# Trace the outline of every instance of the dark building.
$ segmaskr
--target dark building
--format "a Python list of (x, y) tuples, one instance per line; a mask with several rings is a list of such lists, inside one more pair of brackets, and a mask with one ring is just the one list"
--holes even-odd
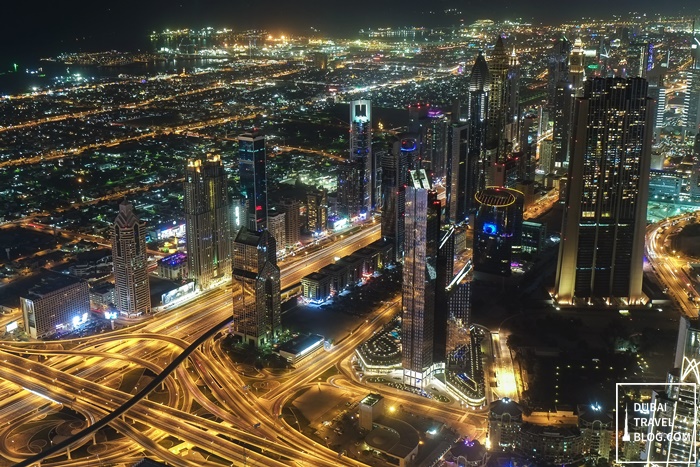
[(572, 48), (572, 44), (567, 39), (562, 38), (553, 45), (548, 54), (547, 59), (547, 64), (548, 74), (547, 81), (548, 103), (551, 115), (554, 105), (556, 92), (556, 88), (560, 83), (569, 82), (569, 58)]
[(265, 137), (257, 131), (238, 136), (239, 148), (239, 167), (241, 188), (248, 202), (247, 225), (251, 230), (260, 231), (267, 227), (268, 202), (267, 195), (267, 180), (265, 170), (266, 160)]
[(594, 78), (587, 81), (583, 98), (577, 99), (575, 119), (576, 144), (570, 165), (555, 287), (556, 298), (560, 304), (573, 304), (576, 298), (590, 300), (594, 298), (604, 299), (609, 304), (615, 297), (630, 305), (643, 303), (642, 282), (642, 268), (653, 127), (653, 103), (647, 96), (647, 83), (645, 79)]
[(509, 122), (509, 110), (510, 100), (509, 96), (511, 87), (508, 81), (508, 73), (510, 66), (510, 60), (504, 45), (503, 38), (499, 36), (488, 62), (491, 85), (491, 89), (488, 98), (488, 117), (487, 124), (486, 147), (497, 149), (497, 154), (501, 157), (505, 154), (506, 140), (506, 136), (505, 132), (506, 126)]
[(393, 242), (396, 260), (401, 261), (404, 253), (405, 213), (406, 189), (409, 171), (415, 167), (419, 156), (418, 139), (416, 135), (404, 134), (393, 143), (391, 153), (386, 153), (382, 161), (382, 210), (381, 227), (382, 237)]
[(188, 268), (189, 274), (200, 289), (208, 289), (215, 281), (229, 279), (231, 274), (231, 213), (227, 189), (227, 177), (219, 155), (188, 161), (184, 191)]
[(358, 100), (350, 102), (350, 155), (349, 160), (353, 163), (354, 175), (352, 179), (353, 187), (351, 191), (355, 199), (349, 204), (351, 211), (347, 214), (351, 217), (368, 215), (371, 209), (372, 189), (372, 135), (371, 104), (369, 100)]
[(554, 163), (555, 169), (564, 168), (568, 166), (569, 160), (571, 139), (572, 121), (572, 107), (574, 92), (573, 86), (564, 80), (556, 84), (554, 94), (554, 100), (552, 105), (553, 117), (552, 149), (554, 153)]
[(276, 262), (276, 247), (275, 240), (267, 230), (256, 232), (243, 227), (239, 232), (233, 245), (233, 284), (239, 288), (233, 298), (233, 316), (232, 329), (234, 334), (242, 337), (244, 343), (258, 346), (271, 343), (277, 336), (281, 330), (280, 286), (281, 288), (280, 270)]
[(518, 191), (502, 187), (488, 187), (475, 194), (479, 207), (475, 218), (473, 256), (475, 279), (487, 279), (495, 276), (500, 277), (510, 276), (511, 271), (511, 260), (513, 256), (513, 250), (519, 248), (522, 234), (523, 198), (522, 194)]
[(446, 222), (461, 223), (468, 215), (473, 205), (473, 192), (478, 184), (479, 176), (479, 157), (469, 158), (469, 142), (468, 135), (469, 125), (464, 123), (453, 123), (448, 128), (447, 178), (446, 185)]

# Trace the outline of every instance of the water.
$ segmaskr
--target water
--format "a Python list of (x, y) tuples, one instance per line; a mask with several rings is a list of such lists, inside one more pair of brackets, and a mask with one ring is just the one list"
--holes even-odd
[(35, 60), (17, 64), (17, 72), (12, 69), (0, 71), (0, 95), (11, 95), (32, 92), (35, 88), (40, 89), (49, 87), (55, 82), (55, 78), (78, 74), (85, 78), (93, 77), (97, 79), (116, 77), (121, 74), (151, 76), (161, 73), (181, 72), (183, 68), (188, 71), (197, 68), (203, 68), (216, 65), (221, 61), (209, 59), (191, 59), (173, 59), (144, 63), (136, 63), (124, 66), (107, 67), (76, 65), (67, 65), (55, 62)]

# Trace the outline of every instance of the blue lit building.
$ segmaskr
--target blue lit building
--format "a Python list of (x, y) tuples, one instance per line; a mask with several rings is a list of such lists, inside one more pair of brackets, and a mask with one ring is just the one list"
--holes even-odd
[(475, 218), (473, 256), (475, 279), (488, 279), (494, 277), (506, 277), (511, 275), (511, 261), (514, 252), (518, 252), (521, 245), (523, 210), (524, 198), (521, 192), (503, 187), (488, 187), (476, 193), (475, 198), (479, 206)]

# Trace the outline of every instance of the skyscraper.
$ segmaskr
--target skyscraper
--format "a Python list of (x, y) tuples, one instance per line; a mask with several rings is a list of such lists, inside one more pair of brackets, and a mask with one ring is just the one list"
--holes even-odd
[(285, 231), (286, 245), (291, 246), (296, 245), (299, 240), (301, 224), (300, 223), (300, 212), (301, 204), (299, 201), (292, 199), (283, 199), (279, 205), (279, 210), (285, 213)]
[(700, 128), (700, 69), (685, 71), (685, 94), (683, 104), (684, 111), (681, 124), (684, 128), (686, 136), (693, 136), (699, 132)]
[(231, 277), (231, 217), (227, 188), (227, 178), (220, 157), (208, 155), (205, 159), (188, 160), (184, 188), (186, 231), (186, 241), (188, 256), (188, 268), (190, 276), (201, 290), (208, 289), (218, 279), (226, 279)]
[(425, 170), (411, 170), (407, 189), (406, 187), (405, 250), (403, 271), (402, 314), (402, 353), (403, 381), (406, 385), (423, 388), (435, 372), (433, 353), (434, 338), (437, 267), (437, 259), (440, 236), (440, 203), (437, 199), (437, 193), (431, 189), (429, 180)]
[(481, 52), (479, 52), (471, 72), (469, 87), (468, 148), (464, 168), (460, 167), (460, 193), (463, 189), (464, 196), (460, 196), (460, 206), (457, 210), (465, 215), (474, 209), (473, 195), (485, 185), (485, 175), (487, 168), (485, 152), (489, 106), (489, 97), (491, 90), (491, 78), (488, 66)]
[(382, 161), (382, 206), (381, 229), (382, 237), (394, 241), (395, 260), (402, 261), (404, 253), (406, 187), (408, 182), (409, 170), (414, 168), (419, 156), (418, 139), (416, 135), (404, 134), (394, 142), (391, 153), (386, 153)]
[(280, 270), (276, 262), (276, 241), (267, 230), (255, 232), (242, 227), (233, 244), (233, 283), (240, 287), (241, 293), (233, 296), (233, 333), (242, 337), (244, 343), (257, 346), (268, 344), (274, 340), (281, 330), (280, 286)]
[(132, 204), (124, 200), (119, 206), (119, 212), (112, 229), (112, 254), (115, 283), (114, 297), (117, 310), (121, 313), (131, 316), (151, 312), (150, 291), (147, 268), (147, 249), (145, 235), (145, 223), (140, 222), (134, 213)]
[(371, 104), (369, 100), (357, 100), (350, 103), (350, 159), (354, 164), (356, 177), (353, 182), (356, 186), (353, 191), (357, 199), (355, 204), (359, 212), (351, 212), (349, 216), (368, 215), (371, 209), (372, 171), (371, 172), (372, 159)]
[(239, 168), (241, 188), (248, 201), (248, 226), (251, 230), (260, 231), (267, 227), (267, 213), (268, 209), (267, 190), (267, 180), (265, 171), (266, 159), (265, 138), (259, 131), (254, 131), (239, 136)]
[(503, 38), (500, 35), (497, 40), (493, 51), (488, 62), (488, 66), (491, 80), (491, 91), (488, 97), (488, 113), (486, 143), (487, 149), (495, 149), (498, 156), (503, 157), (505, 153), (505, 149), (506, 139), (505, 130), (508, 123), (508, 114), (510, 102), (509, 96), (510, 88), (508, 81), (508, 75), (510, 59), (503, 42)]
[(603, 299), (610, 304), (616, 297), (631, 305), (643, 303), (642, 282), (642, 268), (653, 124), (653, 103), (647, 96), (647, 83), (645, 79), (594, 78), (587, 81), (583, 98), (577, 99), (574, 124), (576, 142), (569, 167), (569, 178), (566, 190), (566, 209), (564, 214), (555, 288), (556, 299), (562, 304), (573, 304), (576, 299)]
[(562, 38), (553, 45), (547, 56), (548, 64), (547, 90), (548, 94), (548, 107), (553, 111), (557, 86), (563, 82), (569, 82), (569, 55), (572, 49), (572, 45), (566, 38)]

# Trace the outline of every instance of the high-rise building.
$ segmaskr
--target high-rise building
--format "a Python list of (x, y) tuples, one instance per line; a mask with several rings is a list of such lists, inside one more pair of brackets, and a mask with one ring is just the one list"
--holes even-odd
[(362, 164), (355, 161), (349, 161), (340, 164), (338, 168), (337, 185), (337, 198), (338, 202), (337, 213), (338, 215), (352, 219), (360, 217), (361, 205), (361, 195), (358, 191), (360, 188), (360, 182), (358, 181), (361, 176), (362, 168)]
[(511, 260), (521, 245), (524, 196), (518, 191), (503, 187), (488, 187), (476, 193), (476, 197), (479, 207), (475, 217), (473, 255), (474, 277), (478, 279), (487, 279), (495, 277), (505, 277), (511, 275)]
[[(469, 124), (462, 122), (454, 122), (448, 128), (447, 158), (446, 162), (447, 170), (445, 186), (446, 186), (446, 222), (459, 223), (466, 218), (471, 207), (473, 197), (469, 198), (469, 194), (476, 186), (478, 181), (479, 160), (477, 156), (469, 160), (469, 143), (468, 134)], [(469, 165), (470, 160), (473, 164)]]
[(417, 135), (404, 134), (394, 142), (391, 153), (386, 153), (382, 161), (382, 189), (383, 193), (382, 199), (381, 233), (383, 238), (393, 240), (395, 259), (401, 262), (404, 252), (405, 220), (405, 205), (406, 187), (408, 182), (409, 170), (413, 169), (417, 163), (419, 155)]
[(554, 161), (555, 169), (566, 168), (569, 162), (572, 124), (572, 107), (574, 92), (572, 85), (565, 81), (556, 84), (553, 108), (553, 123), (552, 142), (554, 154)]
[(547, 80), (548, 104), (549, 108), (553, 111), (556, 95), (556, 89), (559, 84), (563, 82), (569, 83), (569, 55), (572, 49), (571, 43), (567, 39), (562, 38), (553, 45), (548, 54), (548, 76)]
[(436, 370), (433, 356), (436, 292), (436, 278), (437, 259), (440, 236), (440, 203), (437, 199), (437, 193), (432, 189), (426, 172), (422, 169), (410, 171), (410, 179), (406, 189), (405, 250), (403, 271), (402, 314), (402, 352), (403, 382), (410, 386), (424, 388)]
[(118, 311), (129, 316), (135, 316), (151, 311), (150, 291), (147, 267), (147, 261), (146, 228), (145, 223), (140, 222), (134, 213), (132, 204), (125, 201), (119, 205), (119, 213), (114, 223), (111, 234), (113, 269), (115, 282), (114, 303)]
[(491, 91), (488, 97), (488, 113), (486, 143), (487, 148), (491, 150), (495, 149), (498, 156), (502, 158), (505, 153), (506, 137), (505, 131), (506, 125), (510, 123), (508, 114), (510, 103), (510, 88), (508, 80), (508, 74), (510, 66), (510, 58), (506, 50), (503, 42), (503, 38), (499, 36), (489, 60), (488, 65), (491, 81)]
[(420, 149), (418, 160), (422, 168), (436, 180), (444, 181), (447, 171), (446, 164), (447, 142), (449, 119), (442, 111), (427, 104), (417, 104), (409, 107), (409, 132), (418, 136)]
[(326, 190), (322, 188), (320, 188), (307, 194), (307, 230), (310, 232), (321, 232), (325, 231), (327, 227), (328, 205), (328, 198)]
[(299, 240), (301, 224), (300, 219), (300, 215), (301, 203), (293, 199), (283, 199), (279, 205), (279, 210), (285, 213), (285, 237), (287, 246), (293, 246), (297, 244)]
[(459, 173), (464, 175), (464, 183), (460, 180), (460, 191), (464, 190), (464, 196), (460, 196), (461, 204), (457, 211), (467, 214), (474, 209), (473, 194), (485, 185), (485, 176), (488, 166), (486, 160), (485, 150), (487, 135), (487, 125), (489, 117), (489, 97), (491, 90), (491, 78), (488, 66), (481, 52), (477, 56), (471, 73), (469, 86), (468, 149), (465, 165)]
[(700, 69), (691, 70), (685, 71), (685, 92), (683, 104), (684, 111), (681, 124), (684, 128), (686, 135), (693, 136), (700, 131)]
[(25, 294), (20, 297), (20, 303), (26, 332), (33, 338), (40, 338), (58, 333), (66, 332), (86, 322), (90, 311), (90, 304), (89, 287), (87, 282), (76, 277), (45, 270), (39, 274), (40, 281)]
[(286, 214), (273, 208), (268, 211), (268, 229), (275, 241), (278, 252), (284, 252), (287, 243), (286, 236)]
[(369, 100), (357, 100), (350, 103), (350, 156), (349, 160), (353, 162), (355, 171), (353, 194), (357, 199), (353, 206), (359, 211), (350, 213), (350, 217), (368, 215), (371, 209), (372, 173), (371, 169), (372, 159), (372, 149), (371, 104)]
[(643, 304), (642, 271), (653, 123), (653, 103), (647, 96), (647, 83), (645, 79), (594, 78), (587, 81), (583, 98), (577, 99), (574, 125), (576, 142), (569, 167), (569, 175), (566, 191), (566, 209), (564, 213), (555, 288), (556, 299), (562, 304), (573, 304), (575, 299), (603, 299), (609, 304), (617, 298), (630, 305)]
[(247, 227), (252, 230), (259, 231), (267, 227), (268, 200), (267, 195), (266, 159), (265, 138), (260, 132), (254, 131), (239, 136), (239, 168), (241, 189), (247, 200), (248, 210), (247, 217), (248, 223)]
[(231, 214), (227, 189), (227, 177), (220, 156), (208, 156), (204, 159), (188, 160), (184, 185), (184, 193), (186, 229), (186, 242), (188, 257), (188, 270), (191, 278), (195, 280), (197, 287), (203, 290), (208, 288), (219, 279), (227, 279), (231, 277)]
[(238, 285), (241, 292), (233, 296), (233, 318), (232, 329), (234, 334), (242, 337), (244, 343), (259, 346), (271, 343), (278, 335), (281, 329), (280, 286), (281, 288), (280, 270), (276, 262), (276, 247), (275, 240), (267, 229), (256, 232), (242, 227), (233, 245), (234, 254), (233, 263), (233, 284)]

